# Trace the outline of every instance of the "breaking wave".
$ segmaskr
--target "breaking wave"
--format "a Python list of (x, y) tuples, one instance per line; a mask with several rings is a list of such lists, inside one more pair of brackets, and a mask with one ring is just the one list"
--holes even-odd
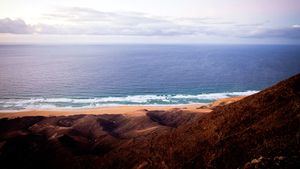
[(243, 92), (234, 92), (212, 93), (207, 93), (192, 95), (181, 94), (173, 95), (133, 95), (121, 97), (108, 97), (86, 98), (34, 98), (12, 99), (0, 99), (0, 110), (11, 110), (34, 109), (39, 109), (70, 108), (90, 108), (107, 106), (130, 105), (168, 105), (200, 103), (208, 103), (214, 101), (218, 99), (226, 98), (236, 96), (245, 96), (253, 94), (259, 91), (245, 91)]

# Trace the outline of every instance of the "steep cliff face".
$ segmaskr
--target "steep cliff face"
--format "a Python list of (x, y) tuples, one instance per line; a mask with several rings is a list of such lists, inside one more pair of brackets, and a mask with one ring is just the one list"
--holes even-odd
[(179, 110), (165, 111), (145, 111), (145, 115), (139, 116), (111, 115), (83, 115), (48, 117), (26, 117), (14, 119), (0, 119), (0, 162), (1, 168), (50, 168), (78, 168), (172, 168), (243, 168), (247, 169), (256, 168), (300, 168), (300, 74), (293, 77), (263, 91), (228, 105), (216, 107), (212, 113), (202, 114)]

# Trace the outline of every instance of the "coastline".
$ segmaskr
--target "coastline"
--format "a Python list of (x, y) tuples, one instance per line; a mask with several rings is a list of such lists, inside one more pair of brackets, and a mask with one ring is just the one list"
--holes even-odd
[(213, 107), (225, 105), (239, 100), (247, 96), (237, 96), (235, 97), (226, 98), (217, 100), (211, 103), (205, 104), (201, 103), (193, 104), (167, 105), (137, 105), (115, 106), (102, 107), (92, 108), (66, 109), (34, 109), (30, 110), (10, 111), (0, 113), (0, 118), (15, 118), (29, 116), (64, 116), (84, 114), (93, 114), (97, 115), (102, 114), (121, 114), (131, 116), (135, 116), (144, 115), (148, 111), (166, 111), (179, 110), (192, 112), (203, 113), (209, 113), (212, 111)]

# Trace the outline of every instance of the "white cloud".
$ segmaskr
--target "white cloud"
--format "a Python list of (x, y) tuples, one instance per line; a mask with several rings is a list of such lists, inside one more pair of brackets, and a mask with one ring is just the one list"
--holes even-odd
[(298, 24), (291, 26), (294, 28), (300, 28), (300, 25)]
[(29, 34), (34, 32), (34, 30), (31, 25), (26, 24), (23, 20), (19, 19), (13, 20), (9, 18), (3, 18), (5, 19), (0, 19), (0, 33), (5, 33), (22, 34)]
[(276, 38), (293, 39), (300, 39), (300, 27), (296, 27), (292, 26), (294, 27), (289, 27), (271, 28), (267, 28), (261, 29), (254, 31), (251, 33), (247, 35), (242, 36), (242, 37), (255, 38)]
[(72, 35), (103, 35), (138, 36), (173, 36), (194, 35), (192, 36), (202, 35), (226, 37), (259, 38), (274, 37), (279, 38), (298, 39), (300, 34), (299, 31), (299, 25), (294, 25), (288, 28), (278, 28), (268, 29), (263, 26), (269, 22), (253, 23), (240, 23), (229, 20), (225, 20), (218, 18), (211, 18), (207, 17), (197, 18), (175, 18), (149, 15), (144, 13), (130, 12), (105, 12), (87, 8), (81, 8), (75, 7), (71, 8), (60, 8), (50, 13), (43, 14), (44, 22), (46, 22), (33, 25), (26, 24), (23, 20), (19, 19), (12, 20), (8, 18), (0, 19), (0, 33), (23, 34), (41, 34)]

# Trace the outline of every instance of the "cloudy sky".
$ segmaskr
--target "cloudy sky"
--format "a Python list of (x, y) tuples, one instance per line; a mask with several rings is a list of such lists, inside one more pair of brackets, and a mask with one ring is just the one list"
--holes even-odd
[(218, 43), (235, 43), (300, 44), (300, 0), (183, 0), (68, 0), (0, 0), (0, 43)]

